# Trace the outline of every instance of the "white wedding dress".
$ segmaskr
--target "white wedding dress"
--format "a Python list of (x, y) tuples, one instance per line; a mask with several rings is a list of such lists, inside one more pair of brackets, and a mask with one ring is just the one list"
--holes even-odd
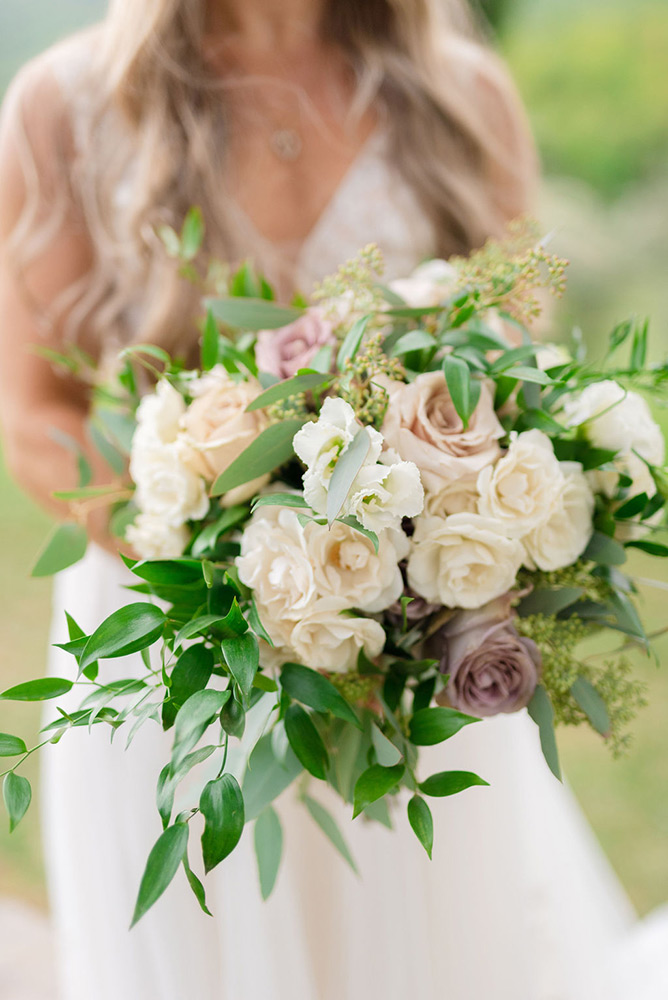
[[(43, 798), (44, 838), (64, 1000), (408, 1000), (611, 1000), (665, 1000), (668, 996), (668, 919), (639, 923), (567, 787), (558, 783), (544, 764), (534, 724), (523, 713), (483, 722), (423, 754), (422, 775), (449, 768), (473, 769), (491, 783), (445, 800), (431, 800), (437, 830), (431, 863), (408, 826), (404, 806), (395, 811), (393, 832), (360, 819), (350, 822), (350, 808), (328, 800), (350, 845), (361, 874), (354, 876), (288, 788), (277, 804), (285, 833), (285, 852), (274, 896), (261, 902), (250, 825), (237, 851), (206, 880), (212, 919), (201, 913), (181, 871), (163, 897), (131, 933), (128, 928), (146, 856), (162, 829), (154, 803), (156, 779), (168, 752), (169, 740), (153, 722), (143, 727), (127, 752), (122, 730), (113, 746), (105, 727), (73, 731), (44, 755)], [(239, 212), (250, 253), (274, 277), (276, 261), (293, 261), (292, 284), (305, 289), (372, 239), (382, 246), (389, 278), (405, 274), (433, 249), (432, 228), (410, 191), (386, 159), (382, 128), (368, 141), (300, 250), (268, 246)], [(53, 641), (65, 641), (65, 609), (88, 631), (132, 596), (122, 588), (134, 580), (119, 561), (93, 546), (82, 562), (59, 575), (55, 588)], [(85, 97), (76, 86), (76, 58), (65, 50), (53, 63), (75, 117)], [(127, 677), (144, 669), (138, 658), (101, 663), (101, 678)], [(54, 648), (48, 667), (53, 674), (71, 676), (74, 660)], [(310, 794), (326, 801), (315, 780)], [(191, 831), (191, 854), (199, 846)]]

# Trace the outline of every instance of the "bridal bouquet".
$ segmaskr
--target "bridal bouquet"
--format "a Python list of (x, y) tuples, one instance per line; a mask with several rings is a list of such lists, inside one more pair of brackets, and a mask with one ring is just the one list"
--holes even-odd
[[(157, 804), (164, 830), (150, 855), (138, 895), (135, 922), (156, 901), (182, 864), (197, 899), (206, 910), (204, 888), (187, 858), (191, 821), (199, 814), (203, 867), (207, 873), (231, 853), (252, 820), (263, 895), (269, 895), (278, 873), (282, 832), (273, 801), (301, 775), (297, 792), (313, 819), (352, 865), (343, 833), (311, 787), (326, 781), (351, 808), (351, 813), (391, 825), (399, 806), (430, 856), (434, 832), (428, 800), (487, 783), (466, 770), (424, 774), (418, 748), (442, 743), (484, 717), (526, 709), (537, 725), (548, 766), (560, 776), (553, 723), (588, 723), (618, 749), (642, 693), (624, 653), (628, 645), (650, 646), (634, 602), (635, 585), (622, 568), (630, 548), (666, 557), (668, 546), (659, 539), (668, 487), (664, 471), (664, 438), (641, 394), (665, 390), (668, 366), (646, 366), (647, 327), (628, 322), (613, 331), (604, 365), (589, 364), (578, 342), (574, 351), (533, 343), (528, 328), (536, 321), (541, 286), (561, 293), (565, 265), (520, 229), (502, 243), (491, 243), (469, 258), (426, 262), (407, 278), (382, 285), (380, 252), (370, 246), (319, 286), (310, 301), (279, 307), (268, 285), (247, 264), (205, 301), (200, 368), (192, 371), (151, 344), (125, 350), (114, 383), (97, 392), (96, 441), (120, 473), (128, 450), (131, 490), (121, 480), (108, 490), (87, 487), (65, 494), (76, 515), (93, 503), (114, 502), (112, 523), (132, 547), (133, 599), (87, 635), (68, 618), (74, 677), (36, 680), (4, 693), (4, 699), (56, 699), (76, 687), (85, 695), (76, 711), (62, 709), (43, 730), (43, 742), (57, 742), (71, 727), (106, 725), (115, 731), (154, 721), (173, 733), (171, 756), (157, 779)], [(83, 555), (86, 533), (77, 518), (57, 530), (38, 561), (37, 574), (52, 573)], [(19, 737), (0, 735), (0, 754), (19, 759), (5, 777), (4, 793), (13, 826), (31, 801), (29, 784), (15, 772), (30, 751)], [(601, 629), (620, 633), (620, 647), (606, 656), (579, 654), (581, 641)], [(141, 653), (136, 674), (125, 681), (105, 681), (105, 659)], [(193, 215), (181, 236), (168, 232), (170, 250), (193, 270)], [(178, 785), (194, 773), (202, 776), (185, 807), (174, 809)], [(629, 364), (614, 363), (624, 345), (631, 347)], [(147, 392), (138, 388), (147, 367), (153, 376)]]

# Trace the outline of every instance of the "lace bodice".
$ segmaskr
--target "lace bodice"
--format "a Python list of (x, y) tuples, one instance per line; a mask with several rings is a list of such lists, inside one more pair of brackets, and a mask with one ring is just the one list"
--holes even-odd
[[(306, 238), (299, 244), (271, 242), (260, 233), (240, 206), (233, 204), (231, 213), (235, 229), (234, 242), (240, 249), (240, 258), (251, 258), (278, 290), (279, 297), (288, 299), (295, 290), (308, 294), (315, 282), (336, 270), (338, 266), (370, 242), (377, 243), (384, 254), (387, 280), (406, 274), (424, 258), (433, 254), (435, 246), (434, 228), (410, 187), (391, 162), (387, 132), (380, 125), (370, 136), (350, 166), (324, 210)], [(47, 54), (68, 109), (75, 145), (80, 149), (85, 143), (87, 116), (91, 114), (86, 89), (80, 82), (88, 53), (80, 38), (72, 38), (50, 50)], [(119, 186), (116, 196), (120, 208), (132, 179), (128, 176)]]

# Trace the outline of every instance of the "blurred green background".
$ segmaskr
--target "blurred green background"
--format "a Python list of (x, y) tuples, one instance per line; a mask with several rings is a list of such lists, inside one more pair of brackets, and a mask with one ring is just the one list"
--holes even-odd
[[(569, 291), (556, 313), (555, 324), (564, 334), (577, 321), (595, 353), (614, 322), (631, 314), (652, 316), (655, 357), (668, 349), (668, 95), (665, 66), (668, 49), (668, 3), (651, 0), (479, 0), (492, 21), (495, 40), (508, 61), (526, 103), (545, 166), (540, 222), (553, 234), (553, 247), (572, 261)], [(638, 671), (647, 681), (650, 704), (635, 724), (635, 744), (629, 756), (615, 763), (597, 738), (585, 732), (561, 732), (560, 743), (568, 775), (590, 820), (641, 913), (668, 899), (668, 734), (665, 712), (668, 705), (668, 670), (638, 656)], [(4, 688), (41, 671), (47, 642), (49, 585), (27, 578), (27, 568), (46, 530), (48, 520), (18, 492), (0, 468), (0, 605), (2, 609), (0, 686)], [(104, 0), (2, 0), (0, 7), (0, 94), (21, 64), (53, 40), (101, 16)], [(20, 832), (9, 838), (4, 817), (0, 823), (0, 895), (15, 894), (42, 904), (44, 897), (37, 810), (31, 810)], [(29, 708), (7, 704), (0, 710), (0, 730), (25, 734), (37, 728), (37, 713)], [(647, 587), (642, 596), (650, 628), (665, 625), (665, 592)], [(635, 567), (643, 577), (657, 572), (657, 567), (639, 558)], [(668, 640), (657, 644), (658, 657), (668, 666)]]

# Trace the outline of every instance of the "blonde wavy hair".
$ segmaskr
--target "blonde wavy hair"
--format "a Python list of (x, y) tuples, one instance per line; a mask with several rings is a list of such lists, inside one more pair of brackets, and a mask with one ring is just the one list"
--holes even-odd
[[(35, 134), (37, 126), (24, 122), (22, 156), (28, 197), (11, 241), (16, 267), (24, 269), (54, 239), (68, 214), (89, 233), (93, 252), (90, 272), (49, 308), (50, 322), (58, 312), (68, 337), (81, 336), (89, 346), (133, 340), (133, 308), (141, 302), (141, 339), (177, 352), (194, 343), (197, 294), (179, 278), (177, 266), (161, 249), (154, 232), (160, 223), (179, 225), (190, 205), (200, 205), (207, 223), (206, 251), (233, 262), (236, 252), (228, 198), (222, 185), (227, 129), (223, 81), (207, 65), (204, 56), (206, 0), (112, 0), (106, 20), (87, 32), (85, 77), (77, 90), (89, 110), (83, 131), (73, 144), (67, 106), (60, 121), (51, 116), (53, 167), (48, 178), (33, 147), (47, 140)], [(385, 114), (393, 158), (436, 226), (439, 255), (468, 251), (502, 229), (505, 222), (524, 208), (534, 169), (521, 108), (503, 69), (492, 54), (473, 41), (465, 8), (456, 0), (328, 0), (322, 34), (345, 54), (357, 80), (353, 115), (373, 105)], [(133, 177), (121, 198), (121, 181)]]

